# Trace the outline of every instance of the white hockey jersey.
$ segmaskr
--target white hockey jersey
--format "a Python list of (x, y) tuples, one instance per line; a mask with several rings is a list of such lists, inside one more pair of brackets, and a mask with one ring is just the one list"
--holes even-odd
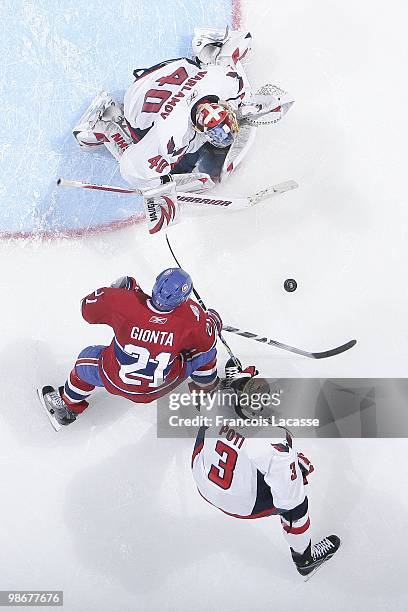
[(131, 184), (141, 188), (154, 188), (160, 185), (160, 177), (169, 174), (185, 154), (197, 151), (205, 142), (204, 137), (194, 129), (191, 119), (191, 109), (202, 98), (212, 96), (229, 103), (235, 110), (251, 92), (245, 75), (239, 62), (234, 66), (205, 65), (201, 67), (192, 60), (182, 58), (164, 62), (148, 69), (135, 71), (136, 80), (127, 91), (124, 98), (124, 113), (132, 138), (136, 143), (125, 150), (120, 160), (120, 170), (123, 178)]
[(192, 468), (193, 476), (200, 494), (209, 502), (223, 511), (238, 518), (255, 518), (275, 514), (280, 510), (290, 510), (302, 503), (305, 497), (303, 478), (298, 462), (298, 457), (292, 437), (284, 430), (278, 429), (282, 436), (274, 438), (246, 438), (244, 429), (239, 429), (223, 425), (215, 433), (216, 437), (207, 436), (211, 431), (204, 427), (199, 429), (192, 460)]

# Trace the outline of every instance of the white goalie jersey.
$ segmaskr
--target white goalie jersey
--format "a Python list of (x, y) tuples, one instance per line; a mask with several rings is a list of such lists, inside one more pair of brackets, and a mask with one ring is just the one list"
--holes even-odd
[(136, 80), (126, 93), (124, 99), (124, 113), (132, 139), (136, 143), (125, 150), (120, 160), (120, 168), (123, 178), (130, 183), (140, 187), (153, 188), (160, 185), (160, 177), (170, 173), (185, 154), (197, 151), (205, 142), (204, 137), (194, 129), (191, 117), (192, 108), (202, 98), (212, 96), (227, 102), (233, 109), (237, 109), (250, 91), (245, 75), (239, 66), (200, 65), (192, 60), (183, 58), (167, 61), (147, 69), (135, 71)]
[[(293, 104), (293, 98), (277, 85), (266, 84), (256, 94), (252, 91), (242, 63), (251, 48), (251, 36), (249, 32), (238, 30), (218, 30), (210, 28), (196, 28), (192, 43), (194, 59), (182, 58), (167, 60), (149, 68), (134, 70), (135, 80), (125, 94), (123, 104), (104, 91), (94, 98), (73, 129), (73, 135), (80, 146), (87, 150), (95, 150), (104, 145), (119, 163), (121, 174), (128, 183), (144, 192), (156, 189), (168, 181), (161, 180), (172, 173), (186, 176), (190, 173), (204, 173), (210, 179), (205, 186), (202, 180), (197, 189), (196, 180), (189, 191), (209, 189), (217, 182), (223, 182), (240, 165), (253, 143), (257, 126), (279, 121)], [(194, 127), (196, 106), (202, 101), (224, 104), (235, 113), (235, 122), (239, 125), (231, 145), (219, 146), (200, 130)], [(225, 150), (224, 157), (220, 154), (212, 155), (211, 151), (202, 146), (206, 143)], [(189, 154), (197, 154), (188, 157), (180, 164), (182, 158)]]
[(199, 430), (192, 459), (192, 469), (194, 480), (201, 495), (210, 503), (225, 512), (238, 518), (256, 518), (278, 513), (279, 511), (293, 509), (303, 502), (305, 495), (302, 472), (298, 464), (298, 457), (293, 440), (289, 433), (281, 429), (282, 436), (274, 438), (246, 438), (243, 431), (226, 425), (222, 425), (215, 432), (204, 427)]

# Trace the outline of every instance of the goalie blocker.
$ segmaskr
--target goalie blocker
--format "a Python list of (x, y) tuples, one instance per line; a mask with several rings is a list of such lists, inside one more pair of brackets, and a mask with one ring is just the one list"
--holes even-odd
[[(166, 228), (179, 222), (180, 218), (180, 214), (179, 199), (186, 199), (185, 193), (195, 192), (196, 193), (210, 189), (215, 186), (208, 174), (202, 173), (194, 173), (190, 174), (168, 175), (162, 178), (163, 182), (161, 186), (151, 189), (145, 190), (141, 190), (148, 229), (150, 234), (154, 234)], [(177, 190), (181, 189), (183, 194), (178, 199)]]
[(157, 188), (143, 191), (143, 201), (149, 234), (154, 234), (165, 228), (178, 222), (180, 214), (177, 198), (176, 184), (171, 180)]

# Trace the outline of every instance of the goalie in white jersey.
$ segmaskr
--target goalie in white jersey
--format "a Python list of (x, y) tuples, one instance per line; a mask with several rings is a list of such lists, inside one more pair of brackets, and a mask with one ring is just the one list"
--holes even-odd
[[(240, 519), (253, 519), (279, 514), (285, 538), (290, 547), (292, 558), (299, 573), (307, 577), (335, 553), (341, 543), (334, 534), (311, 546), (310, 523), (306, 490), (307, 477), (314, 469), (310, 462), (303, 454), (298, 452), (291, 434), (283, 428), (271, 427), (272, 438), (249, 437), (252, 432), (233, 415), (221, 425), (200, 428), (196, 441), (192, 459), (192, 472), (199, 492), (204, 499), (227, 514)], [(244, 373), (234, 378), (233, 387), (238, 396), (244, 387), (246, 398), (254, 392), (259, 393), (260, 379), (247, 379)], [(238, 417), (249, 419), (257, 414), (254, 410), (237, 406)], [(231, 369), (233, 365), (230, 361), (225, 370)]]
[(267, 85), (257, 94), (253, 93), (241, 62), (251, 48), (251, 36), (248, 32), (206, 29), (196, 29), (193, 41), (193, 59), (181, 58), (166, 61), (151, 67), (134, 71), (135, 81), (127, 90), (122, 105), (104, 91), (92, 102), (73, 131), (76, 140), (83, 148), (92, 149), (105, 145), (118, 161), (123, 178), (134, 187), (141, 189), (145, 197), (162, 198), (166, 196), (177, 204), (176, 186), (182, 191), (199, 191), (210, 188), (228, 176), (242, 161), (253, 141), (257, 124), (277, 123), (294, 102), (285, 91), (274, 85)]

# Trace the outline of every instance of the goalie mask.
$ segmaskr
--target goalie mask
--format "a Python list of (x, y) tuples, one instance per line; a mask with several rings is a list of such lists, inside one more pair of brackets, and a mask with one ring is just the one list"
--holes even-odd
[(221, 102), (216, 103), (212, 102), (204, 102), (197, 105), (195, 123), (195, 128), (198, 132), (203, 133), (206, 138), (214, 147), (221, 148), (225, 148), (231, 146), (239, 132), (239, 125), (235, 113), (228, 104)]

